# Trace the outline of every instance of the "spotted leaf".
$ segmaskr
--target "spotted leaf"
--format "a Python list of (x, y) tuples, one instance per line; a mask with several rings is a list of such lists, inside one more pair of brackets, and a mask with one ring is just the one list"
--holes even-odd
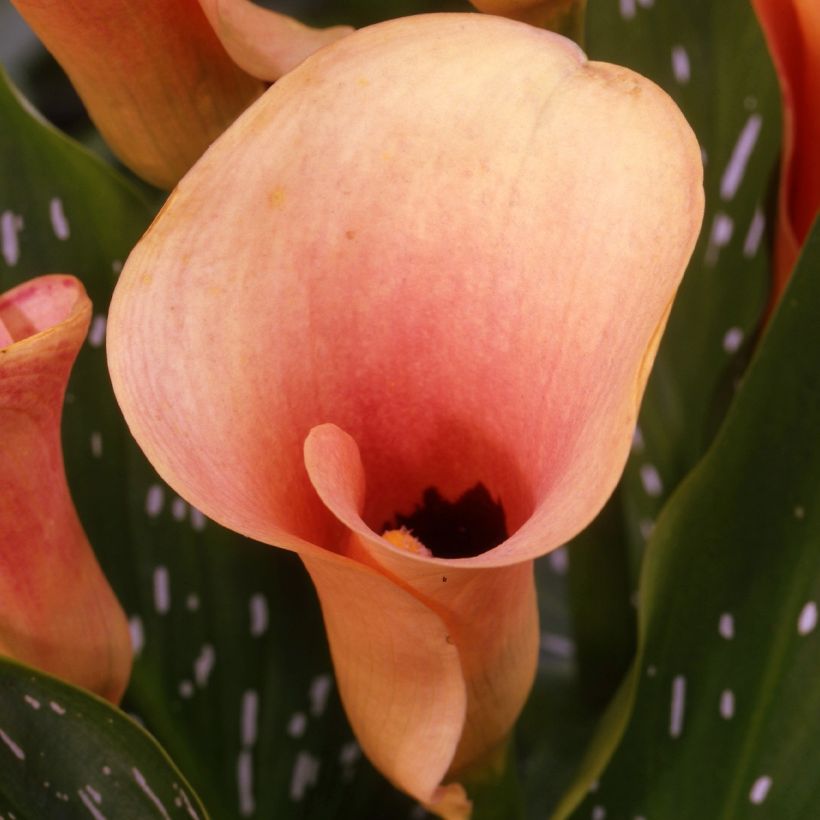
[[(583, 800), (574, 817), (815, 817), (820, 811), (820, 792), (815, 775), (819, 767), (820, 691), (814, 683), (820, 676), (818, 612), (820, 605), (820, 438), (820, 377), (814, 357), (804, 355), (820, 343), (817, 315), (820, 310), (820, 227), (816, 226), (790, 285), (712, 448), (664, 509), (650, 545), (642, 579), (639, 652), (630, 676), (599, 735), (583, 779), (558, 814), (563, 817), (578, 800)], [(596, 789), (584, 798), (583, 790), (593, 777), (601, 777)], [(610, 764), (600, 772), (609, 748), (618, 745)]]
[(206, 820), (207, 815), (196, 794), (155, 741), (138, 724), (106, 702), (90, 694), (15, 663), (0, 658), (0, 781), (0, 810), (5, 818), (61, 817), (100, 820), (119, 817), (157, 818), (161, 820)]

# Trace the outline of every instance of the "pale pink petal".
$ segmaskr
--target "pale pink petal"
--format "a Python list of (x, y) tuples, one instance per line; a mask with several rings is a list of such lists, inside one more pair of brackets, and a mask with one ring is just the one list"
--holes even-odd
[(434, 15), (378, 25), (324, 49), (273, 87), (209, 153), (185, 180), (129, 260), (112, 304), (109, 346), (113, 382), (134, 434), (166, 479), (221, 523), (270, 543), (308, 541), (332, 548), (342, 531), (312, 491), (302, 464), (302, 442), (313, 426), (332, 421), (353, 436), (361, 451), (370, 490), (363, 518), (375, 531), (397, 511), (412, 509), (430, 484), (450, 498), (481, 481), (503, 502), (512, 539), (470, 563), (496, 565), (532, 558), (566, 541), (595, 515), (621, 473), (654, 344), (699, 229), (702, 205), (699, 148), (678, 110), (658, 88), (624, 68), (586, 63), (571, 42), (520, 24), (476, 15)]

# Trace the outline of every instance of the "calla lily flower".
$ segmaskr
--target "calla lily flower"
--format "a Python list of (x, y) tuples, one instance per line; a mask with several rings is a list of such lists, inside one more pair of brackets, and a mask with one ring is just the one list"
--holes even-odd
[(62, 405), (69, 374), (88, 329), (92, 306), (81, 284), (71, 276), (54, 275), (37, 278), (0, 295), (0, 544), (0, 652), (118, 702), (127, 684), (131, 666), (131, 647), (126, 619), (97, 562), (80, 523), (67, 486), (63, 464), (60, 431)]
[(68, 74), (104, 138), (117, 156), (141, 177), (162, 188), (171, 188), (212, 142), (267, 86), (317, 49), (352, 30), (344, 25), (323, 30), (306, 27), (289, 17), (262, 8), (246, 0), (143, 0), (135, 4), (126, 0), (13, 0), (14, 5)]
[(318, 52), (277, 83), (232, 126), (182, 181), (125, 265), (109, 314), (109, 365), (117, 396), (134, 436), (165, 480), (213, 519), (245, 535), (299, 553), (318, 590), (342, 701), (365, 754), (393, 783), (444, 817), (468, 817), (470, 806), (458, 779), (480, 767), (503, 744), (529, 693), (536, 666), (538, 626), (532, 560), (566, 542), (593, 518), (615, 486), (624, 465), (644, 385), (673, 298), (701, 224), (703, 201), (699, 145), (674, 103), (652, 83), (623, 68), (589, 61), (570, 40), (520, 23), (482, 15), (443, 14), (398, 19), (361, 30)]
[(820, 4), (815, 0), (751, 0), (765, 34), (778, 76), (783, 103), (783, 143), (778, 196), (778, 211), (775, 241), (775, 275), (773, 301), (777, 300), (784, 289), (812, 223), (820, 208), (820, 159), (818, 155), (820, 143)]

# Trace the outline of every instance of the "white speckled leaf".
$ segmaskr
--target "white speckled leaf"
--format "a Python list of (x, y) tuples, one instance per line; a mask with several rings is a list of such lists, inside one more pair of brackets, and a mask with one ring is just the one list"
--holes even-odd
[[(573, 816), (579, 818), (810, 818), (820, 816), (820, 687), (820, 628), (820, 435), (820, 373), (815, 356), (805, 354), (820, 346), (820, 223), (810, 238), (790, 287), (767, 332), (712, 448), (664, 509), (650, 544), (642, 578), (639, 653), (631, 675), (610, 715), (614, 724), (601, 730), (596, 756), (563, 807), (566, 811), (581, 801)], [(618, 747), (602, 775), (599, 770), (608, 745)], [(600, 774), (598, 788), (584, 797), (585, 785)], [(628, 724), (622, 738), (618, 722)]]
[[(659, 0), (588, 0), (586, 48), (591, 58), (627, 65), (653, 79), (677, 101), (698, 135), (705, 157), (706, 212), (702, 234), (677, 298), (646, 394), (632, 452), (619, 492), (590, 529), (568, 547), (572, 649), (580, 677), (555, 714), (555, 681), (540, 677), (519, 734), (526, 743), (524, 761), (531, 816), (536, 818), (555, 805), (556, 785), (567, 783), (567, 771), (578, 761), (577, 749), (590, 716), (614, 692), (633, 655), (638, 581), (645, 543), (665, 502), (706, 450), (733, 395), (736, 380), (747, 364), (771, 279), (768, 221), (780, 140), (779, 97), (776, 78), (749, 0), (666, 2)], [(538, 564), (541, 605), (553, 607), (554, 586), (548, 561)], [(565, 752), (545, 778), (534, 761), (553, 761), (558, 747)]]
[(141, 727), (106, 701), (30, 669), (0, 658), (0, 800), (0, 814), (10, 820), (45, 818), (109, 820), (124, 818), (206, 820), (208, 816), (195, 793), (156, 742)]
[(587, 49), (591, 57), (627, 65), (654, 80), (675, 99), (697, 134), (703, 150), (706, 209), (701, 236), (677, 298), (644, 400), (632, 455), (625, 474), (623, 504), (633, 552), (633, 573), (639, 572), (642, 549), (660, 509), (675, 487), (705, 452), (730, 401), (738, 374), (746, 367), (771, 282), (769, 217), (781, 135), (778, 83), (749, 0), (666, 2), (659, 0), (589, 0)]
[(382, 780), (362, 758), (345, 719), (333, 681), (320, 613), (312, 587), (294, 556), (247, 541), (204, 519), (157, 479), (128, 434), (109, 385), (104, 352), (106, 310), (120, 265), (150, 220), (154, 208), (109, 167), (35, 117), (0, 77), (0, 291), (43, 272), (72, 272), (83, 281), (94, 303), (94, 319), (69, 387), (64, 417), (64, 445), (71, 489), (89, 538), (129, 617), (137, 656), (125, 707), (139, 716), (176, 762), (214, 817), (327, 818), (343, 805), (358, 817), (405, 816), (413, 805)]

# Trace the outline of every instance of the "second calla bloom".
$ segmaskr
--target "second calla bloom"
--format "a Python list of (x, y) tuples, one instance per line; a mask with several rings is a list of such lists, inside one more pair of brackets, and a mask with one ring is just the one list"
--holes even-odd
[(131, 645), (126, 619), (93, 554), (70, 497), (63, 466), (60, 427), (63, 399), (70, 371), (85, 337), (91, 314), (91, 304), (81, 284), (71, 276), (42, 276), (0, 295), (0, 652), (118, 702), (125, 689), (131, 669)]
[(765, 34), (778, 75), (782, 94), (784, 126), (775, 242), (774, 301), (778, 298), (785, 287), (798, 256), (799, 251), (820, 208), (820, 4), (815, 0), (752, 0)]
[(700, 152), (693, 134), (672, 101), (653, 84), (623, 68), (590, 62), (571, 41), (519, 23), (477, 15), (433, 15), (396, 20), (359, 31), (314, 55), (275, 85), (221, 138), (180, 184), (125, 266), (109, 316), (109, 362), (116, 393), (133, 433), (160, 473), (178, 492), (216, 520), (246, 535), (299, 553), (319, 593), (342, 700), (364, 752), (389, 779), (445, 817), (466, 817), (470, 810), (457, 778), (503, 744), (527, 696), (535, 672), (538, 625), (531, 561), (573, 537), (596, 514), (620, 477), (648, 372), (673, 298), (699, 230), (703, 205)]
[(221, 132), (272, 82), (318, 48), (350, 31), (346, 26), (322, 30), (305, 27), (293, 19), (257, 6), (248, 0), (62, 0), (46, 3), (41, 0), (13, 0), (15, 6), (67, 72), (104, 138), (120, 159), (140, 176), (159, 187), (171, 188)]

